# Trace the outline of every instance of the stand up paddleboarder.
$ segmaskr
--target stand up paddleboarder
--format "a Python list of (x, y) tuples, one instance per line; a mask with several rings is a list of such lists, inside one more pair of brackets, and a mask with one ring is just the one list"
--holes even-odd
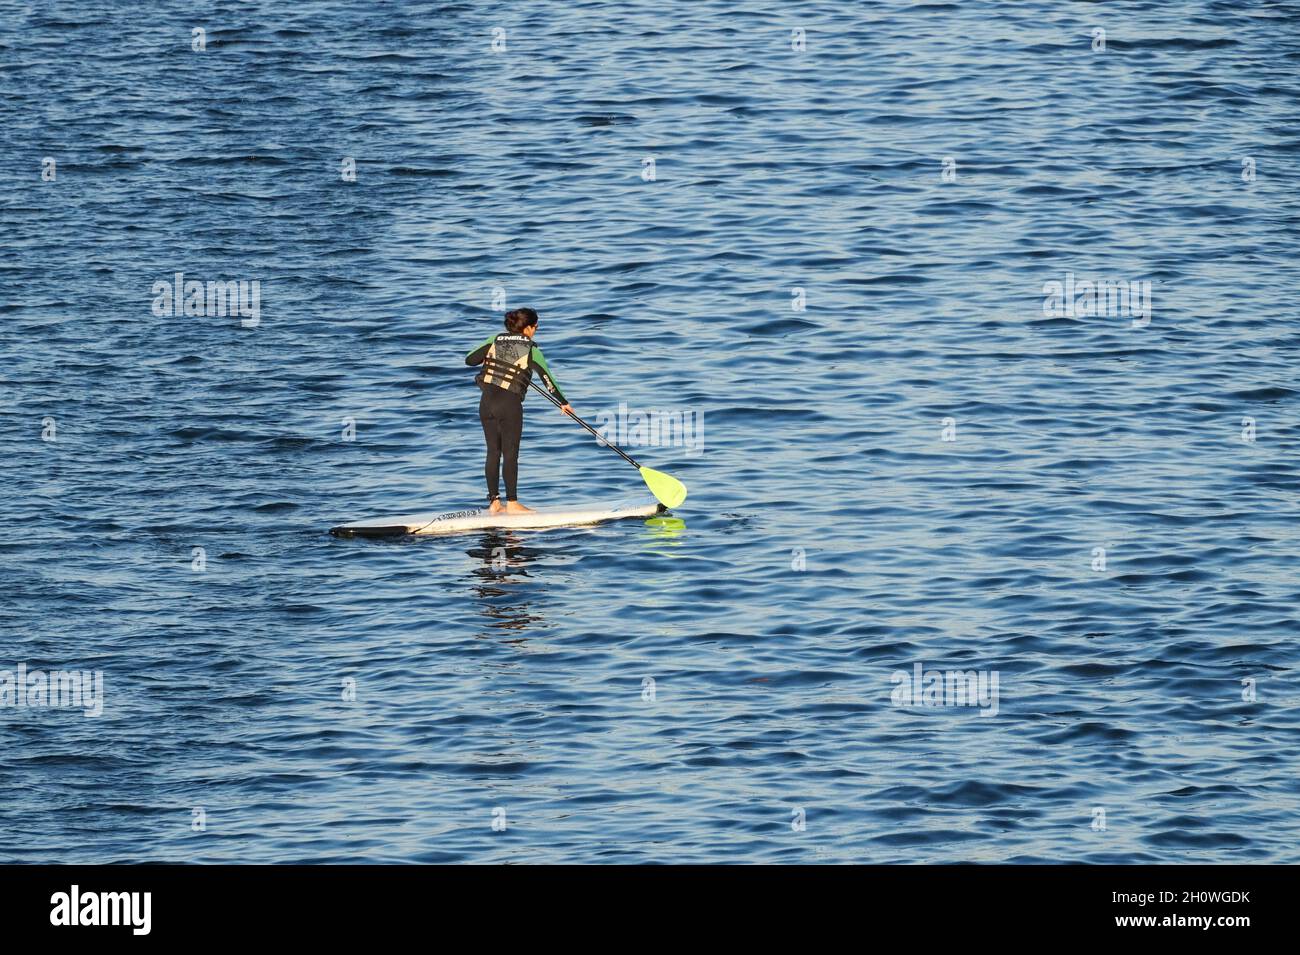
[[(574, 414), (551, 374), (541, 350), (533, 342), (538, 323), (538, 314), (532, 308), (519, 308), (505, 313), (506, 333), (492, 336), (466, 356), (466, 365), (484, 367), (475, 380), (482, 390), (479, 412), (486, 443), (485, 475), (489, 508), (492, 513), (527, 513), (532, 511), (517, 501), (518, 460), (523, 424), (523, 400), (529, 386), (533, 370), (537, 371), (548, 392), (556, 399), (566, 414)], [(506, 487), (506, 502), (503, 508), (499, 495), (499, 478), (503, 474)]]

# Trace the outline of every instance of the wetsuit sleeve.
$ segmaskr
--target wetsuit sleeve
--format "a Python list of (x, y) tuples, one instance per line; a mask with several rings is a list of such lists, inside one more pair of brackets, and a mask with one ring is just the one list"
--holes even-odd
[(547, 390), (558, 400), (563, 404), (568, 403), (553, 377), (541, 351), (537, 346), (532, 346), (529, 355), (529, 367), (538, 372)]
[(477, 348), (472, 351), (466, 356), (465, 361), (466, 365), (478, 365), (483, 363), (488, 351), (496, 336), (491, 336)]

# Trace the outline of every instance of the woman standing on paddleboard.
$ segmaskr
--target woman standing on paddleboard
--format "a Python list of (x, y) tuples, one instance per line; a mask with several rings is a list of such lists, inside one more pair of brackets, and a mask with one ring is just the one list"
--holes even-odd
[[(487, 448), (485, 471), (489, 508), (492, 513), (527, 513), (532, 511), (517, 501), (518, 458), (523, 424), (523, 401), (534, 369), (538, 372), (545, 387), (561, 404), (566, 415), (573, 413), (550, 372), (540, 348), (532, 343), (538, 323), (537, 313), (532, 308), (518, 308), (505, 314), (506, 333), (492, 336), (465, 357), (467, 366), (483, 365), (483, 370), (474, 378), (482, 390), (479, 411)], [(506, 487), (506, 503), (503, 508), (499, 498), (499, 472), (503, 474)]]

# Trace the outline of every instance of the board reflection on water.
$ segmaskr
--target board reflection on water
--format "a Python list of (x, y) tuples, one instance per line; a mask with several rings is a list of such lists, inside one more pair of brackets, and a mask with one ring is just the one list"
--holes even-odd
[[(472, 590), (477, 600), (478, 612), (487, 618), (492, 629), (525, 630), (531, 625), (545, 623), (536, 605), (536, 599), (546, 586), (545, 562), (553, 559), (562, 548), (547, 549), (545, 536), (498, 529), (482, 533), (465, 553), (474, 560), (469, 572)], [(659, 516), (645, 521), (640, 533), (645, 556), (667, 556), (666, 548), (675, 548), (683, 542), (686, 529), (686, 521), (672, 516)]]

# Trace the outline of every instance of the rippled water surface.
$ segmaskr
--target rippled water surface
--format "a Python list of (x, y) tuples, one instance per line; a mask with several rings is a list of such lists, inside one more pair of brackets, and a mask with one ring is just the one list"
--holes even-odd
[[(1297, 861), (1297, 310), (1300, 9), (1285, 3), (473, 3), (55, 4), (0, 2), (1, 444), (6, 479), (1, 668), (102, 670), (103, 715), (34, 706), (0, 708), (4, 861), (583, 862)], [(495, 290), (542, 313), (538, 339), (579, 414), (666, 408), (703, 416), (702, 446), (633, 449), (692, 489), (673, 521), (376, 542), (329, 538), (340, 520), (477, 506), (483, 496), (477, 394), (461, 356), (500, 325)], [(521, 498), (537, 506), (642, 495), (636, 473), (536, 396), (527, 403)], [(155, 316), (153, 286), (174, 276), (262, 283), (257, 327), (230, 316)], [(1150, 283), (1150, 315), (1045, 315), (1044, 284), (1069, 279)], [(997, 675), (995, 706), (897, 706), (895, 675), (917, 667)]]

